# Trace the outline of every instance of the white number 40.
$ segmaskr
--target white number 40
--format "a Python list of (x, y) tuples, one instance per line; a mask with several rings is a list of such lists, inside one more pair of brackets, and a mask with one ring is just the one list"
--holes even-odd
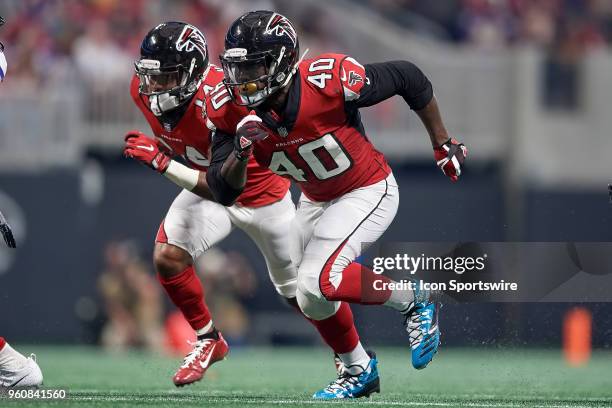
[[(302, 159), (306, 162), (317, 179), (321, 180), (325, 180), (338, 175), (344, 172), (350, 168), (352, 164), (350, 159), (332, 134), (326, 134), (320, 138), (308, 143), (301, 145), (298, 149), (298, 153)], [(272, 156), (269, 167), (271, 171), (282, 176), (290, 176), (297, 181), (302, 182), (306, 181), (305, 172), (294, 164), (289, 158), (284, 151), (275, 151)], [(314, 151), (321, 148), (325, 149), (337, 166), (332, 169), (327, 169), (317, 156)]]
[[(309, 68), (309, 72), (314, 72), (328, 70), (332, 70), (336, 59), (328, 58), (323, 58), (314, 61), (310, 64)], [(318, 74), (308, 76), (307, 80), (316, 86), (323, 89), (326, 85), (326, 81), (332, 79), (332, 74), (327, 72), (323, 72)]]

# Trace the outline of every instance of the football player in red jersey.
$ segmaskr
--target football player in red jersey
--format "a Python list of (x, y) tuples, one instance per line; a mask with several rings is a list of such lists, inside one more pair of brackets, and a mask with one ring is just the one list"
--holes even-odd
[[(206, 99), (212, 90), (223, 86), (221, 70), (210, 64), (204, 35), (194, 26), (179, 22), (167, 22), (157, 26), (146, 35), (141, 45), (141, 55), (136, 64), (136, 74), (131, 81), (131, 94), (135, 103), (145, 116), (155, 136), (151, 137), (139, 131), (129, 131), (125, 139), (125, 155), (143, 163), (183, 188), (170, 207), (159, 228), (154, 249), (154, 262), (159, 280), (173, 302), (178, 307), (197, 334), (197, 341), (172, 380), (178, 386), (200, 380), (209, 366), (228, 354), (228, 345), (214, 325), (204, 299), (202, 285), (194, 270), (193, 261), (205, 251), (226, 237), (234, 227), (240, 228), (252, 238), (264, 256), (271, 279), (278, 293), (297, 308), (296, 293), (296, 265), (292, 260), (292, 248), (286, 243), (295, 214), (295, 207), (288, 190), (289, 182), (257, 164), (256, 160), (249, 160), (247, 166), (248, 180), (235, 205), (227, 207), (217, 203), (207, 184), (206, 173), (209, 163), (212, 133), (206, 128)], [(171, 157), (183, 158), (184, 165)]]
[[(328, 341), (344, 365), (343, 373), (326, 387), (314, 394), (314, 398), (326, 399), (362, 397), (380, 390), (375, 355), (366, 352), (359, 340), (347, 302), (386, 305), (401, 312), (411, 343), (413, 367), (423, 368), (430, 362), (438, 348), (440, 333), (437, 321), (439, 305), (426, 290), (373, 290), (373, 281), (391, 282), (354, 261), (366, 246), (378, 240), (393, 220), (398, 208), (398, 186), (384, 157), (369, 141), (359, 115), (359, 108), (376, 104), (395, 95), (400, 95), (422, 120), (430, 136), (437, 165), (453, 182), (458, 179), (467, 152), (464, 145), (449, 137), (443, 124), (430, 81), (413, 63), (397, 61), (363, 65), (351, 57), (340, 54), (324, 54), (312, 59), (300, 61), (297, 33), (287, 17), (268, 11), (257, 11), (244, 14), (230, 26), (225, 41), (225, 51), (221, 57), (226, 87), (211, 93), (211, 100), (231, 96), (234, 104), (226, 103), (224, 109), (209, 105), (209, 125), (216, 130), (211, 164), (207, 177), (209, 185), (222, 204), (231, 205), (244, 189), (246, 164), (252, 154), (260, 164), (277, 174), (294, 180), (302, 190), (295, 223), (303, 251), (298, 270), (297, 300), (304, 314), (316, 321), (344, 328), (333, 342)], [(242, 116), (243, 108), (237, 105), (247, 106), (252, 110), (248, 116)]]

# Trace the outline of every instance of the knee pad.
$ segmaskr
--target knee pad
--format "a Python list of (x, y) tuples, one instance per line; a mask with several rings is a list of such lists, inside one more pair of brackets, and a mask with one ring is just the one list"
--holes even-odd
[(342, 302), (330, 302), (323, 299), (321, 300), (314, 300), (310, 297), (304, 295), (298, 290), (296, 298), (301, 311), (304, 315), (313, 320), (324, 320), (336, 313)]
[(308, 286), (301, 286), (298, 279), (298, 289), (296, 293), (296, 300), (303, 314), (314, 320), (323, 320), (333, 315), (337, 311), (340, 306), (340, 302), (330, 302), (326, 300), (318, 289), (318, 287), (314, 290)]
[(324, 297), (320, 290), (318, 276), (312, 275), (314, 274), (302, 273), (304, 272), (301, 268), (297, 279), (297, 288), (296, 293), (301, 293), (302, 296), (310, 298), (314, 301), (325, 301)]

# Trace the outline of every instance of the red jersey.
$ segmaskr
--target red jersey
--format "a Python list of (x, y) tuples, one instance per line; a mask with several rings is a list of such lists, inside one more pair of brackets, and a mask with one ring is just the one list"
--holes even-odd
[[(351, 57), (339, 54), (323, 54), (315, 58), (301, 62), (288, 94), (286, 107), (281, 117), (273, 113), (256, 111), (270, 130), (270, 136), (254, 144), (254, 155), (258, 163), (279, 175), (294, 179), (307, 197), (315, 201), (330, 201), (356, 189), (376, 183), (386, 178), (392, 172), (382, 153), (375, 149), (365, 134), (357, 107), (350, 108), (350, 101), (357, 99), (366, 79), (365, 68)], [(220, 129), (233, 135), (238, 121), (247, 114), (243, 108), (244, 113), (227, 114), (210, 112), (210, 120)], [(230, 104), (236, 110), (236, 105)]]
[[(174, 156), (182, 156), (190, 167), (206, 172), (210, 163), (212, 133), (207, 126), (206, 100), (211, 91), (220, 84), (222, 85), (223, 71), (211, 64), (202, 84), (182, 114), (176, 119), (176, 123), (172, 123), (172, 112), (161, 117), (155, 116), (149, 108), (147, 97), (139, 94), (139, 82), (137, 75), (133, 77), (130, 89), (131, 95), (134, 101), (146, 118), (161, 148)], [(247, 172), (247, 182), (243, 192), (236, 201), (241, 205), (249, 207), (261, 207), (281, 200), (287, 192), (289, 187), (289, 182), (257, 164), (256, 160), (252, 160), (248, 163)]]

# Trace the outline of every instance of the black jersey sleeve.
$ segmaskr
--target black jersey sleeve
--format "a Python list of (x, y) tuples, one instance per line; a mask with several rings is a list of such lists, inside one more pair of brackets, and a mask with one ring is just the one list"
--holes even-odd
[(359, 97), (351, 101), (347, 101), (346, 104), (358, 108), (371, 106), (383, 101), (396, 95), (401, 95), (412, 110), (418, 110), (422, 109), (430, 102), (433, 97), (433, 88), (431, 83), (422, 71), (413, 63), (406, 61), (389, 61), (389, 62), (366, 64), (365, 69), (367, 80), (359, 93)]
[(244, 189), (235, 189), (226, 181), (221, 172), (224, 163), (234, 149), (233, 136), (216, 129), (213, 134), (211, 160), (206, 176), (207, 182), (216, 202), (226, 206), (232, 205)]

